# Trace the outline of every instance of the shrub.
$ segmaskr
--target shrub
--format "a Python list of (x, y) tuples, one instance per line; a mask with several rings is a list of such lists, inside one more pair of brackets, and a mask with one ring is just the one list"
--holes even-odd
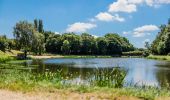
[(0, 55), (0, 63), (4, 63), (13, 59), (12, 57), (5, 55)]
[(122, 55), (125, 56), (142, 56), (143, 55), (143, 51), (131, 51), (129, 52), (123, 52)]

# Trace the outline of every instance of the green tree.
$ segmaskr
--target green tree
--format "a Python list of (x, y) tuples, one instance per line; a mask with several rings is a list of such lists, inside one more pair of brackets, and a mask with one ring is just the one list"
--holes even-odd
[(62, 39), (61, 41), (61, 36), (58, 34), (50, 34), (48, 38), (47, 39), (45, 46), (47, 52), (54, 53), (61, 53), (61, 47), (63, 43)]
[(4, 51), (5, 53), (5, 49), (6, 50), (8, 46), (8, 42), (6, 36), (4, 35), (5, 36), (0, 36), (0, 50)]
[(70, 44), (68, 40), (64, 40), (63, 44), (61, 48), (61, 49), (64, 55), (65, 54), (69, 54), (70, 52)]
[(67, 40), (69, 41), (70, 45), (70, 53), (74, 54), (78, 54), (80, 52), (81, 42), (80, 36), (73, 33), (66, 33), (61, 36), (62, 40), (62, 41)]
[(45, 48), (44, 41), (44, 35), (40, 33), (35, 31), (33, 34), (32, 39), (32, 50), (36, 55), (39, 54), (40, 55), (44, 52)]
[(36, 18), (34, 21), (34, 28), (37, 32), (38, 30), (38, 20)]
[(103, 37), (100, 37), (97, 39), (98, 51), (100, 55), (105, 54), (103, 55), (107, 54), (108, 41)]
[(14, 28), (13, 35), (14, 33), (15, 40), (16, 40), (19, 47), (24, 50), (25, 58), (27, 57), (27, 51), (30, 50), (31, 45), (32, 41), (31, 42), (34, 28), (32, 24), (27, 22), (28, 21), (21, 21), (17, 23), (16, 24)]
[(118, 34), (114, 34), (111, 33), (107, 34), (105, 36), (106, 40), (107, 38), (108, 43), (107, 52), (109, 55), (113, 55), (118, 54), (119, 56), (122, 52), (122, 47), (119, 39), (119, 35)]
[(162, 54), (160, 55), (164, 54), (165, 55), (169, 53), (170, 51), (170, 27), (169, 20), (167, 25), (161, 25), (160, 30), (160, 31), (157, 36), (155, 40), (153, 42), (151, 46), (151, 49), (152, 53), (157, 54)]
[(44, 31), (43, 26), (43, 22), (44, 21), (40, 20), (39, 21), (38, 29), (39, 33), (43, 33)]
[(91, 54), (92, 46), (92, 42), (90, 41), (94, 40), (94, 37), (91, 35), (87, 33), (83, 33), (81, 36), (82, 41), (81, 52), (83, 54)]

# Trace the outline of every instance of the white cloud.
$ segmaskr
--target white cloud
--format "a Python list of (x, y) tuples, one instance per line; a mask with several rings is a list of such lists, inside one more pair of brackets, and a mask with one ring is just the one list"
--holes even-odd
[(129, 32), (124, 31), (123, 34), (126, 35), (130, 34), (132, 32), (128, 31)]
[(107, 11), (115, 13), (113, 12), (121, 12), (130, 13), (138, 11), (137, 10), (137, 6), (141, 4), (145, 4), (149, 6), (158, 8), (160, 5), (165, 4), (170, 4), (170, 0), (117, 0), (117, 1), (112, 3), (111, 5), (110, 3), (109, 10)]
[(137, 11), (136, 6), (135, 4), (130, 3), (126, 0), (117, 0), (117, 2), (113, 2), (109, 7), (109, 12), (124, 12), (129, 13), (136, 12)]
[(113, 20), (113, 16), (110, 14), (106, 12), (100, 12), (99, 14), (95, 16), (98, 20), (103, 21), (107, 21), (108, 22)]
[(75, 23), (67, 26), (69, 27), (65, 30), (68, 32), (85, 32), (90, 29), (97, 27), (97, 25), (96, 24), (86, 23), (76, 22), (78, 23)]
[(140, 4), (144, 3), (148, 5), (148, 6), (159, 7), (159, 5), (164, 4), (170, 4), (170, 0), (128, 0), (129, 3), (136, 4)]
[(143, 32), (149, 32), (159, 30), (159, 28), (155, 25), (145, 25), (134, 29), (134, 31)]
[(119, 16), (118, 14), (112, 15), (106, 12), (102, 12), (100, 13), (99, 14), (95, 16), (98, 20), (103, 21), (109, 22), (110, 21), (117, 21), (122, 22), (126, 20), (124, 18)]
[(144, 2), (144, 0), (126, 0), (129, 2), (127, 3), (136, 4), (140, 4)]
[(133, 36), (136, 37), (144, 37), (146, 35), (150, 35), (151, 33), (151, 32), (159, 30), (159, 28), (155, 25), (145, 25), (134, 29), (133, 32)]
[(170, 0), (154, 0), (161, 4), (170, 4)]
[(122, 22), (126, 20), (122, 17), (121, 17), (117, 14), (116, 13), (113, 17), (113, 20), (121, 22)]

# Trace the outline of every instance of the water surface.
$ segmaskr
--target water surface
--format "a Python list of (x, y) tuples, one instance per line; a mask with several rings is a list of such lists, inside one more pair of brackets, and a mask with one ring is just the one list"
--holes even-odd
[[(106, 69), (110, 70), (114, 68), (115, 67), (121, 67), (119, 68), (124, 69), (127, 71), (127, 75), (125, 80), (126, 84), (124, 85), (135, 85), (133, 84), (142, 85), (162, 86), (164, 86), (170, 83), (170, 62), (166, 61), (162, 61), (146, 59), (142, 58), (85, 58), (87, 59), (82, 58), (74, 59), (70, 58), (64, 59), (66, 58), (59, 58), (55, 59), (51, 59), (37, 60), (29, 61), (22, 64), (26, 67), (34, 67), (31, 65), (38, 65), (33, 71), (37, 73), (42, 73), (46, 71), (49, 71), (54, 72), (59, 69), (63, 70), (65, 77), (68, 77), (68, 82), (77, 83), (84, 83), (88, 82), (89, 79), (94, 77), (93, 76), (94, 72), (98, 69)], [(70, 74), (71, 72), (71, 76)]]

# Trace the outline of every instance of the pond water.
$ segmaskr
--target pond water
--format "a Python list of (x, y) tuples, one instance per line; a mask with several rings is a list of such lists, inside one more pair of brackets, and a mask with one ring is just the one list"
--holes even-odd
[[(54, 72), (59, 69), (62, 69), (65, 74), (66, 77), (68, 77), (68, 82), (82, 83), (87, 81), (88, 79), (93, 77), (93, 73), (98, 69), (106, 69), (110, 70), (114, 68), (115, 67), (119, 67), (127, 71), (127, 75), (125, 79), (125, 85), (135, 85), (133, 84), (140, 85), (145, 85), (160, 86), (164, 86), (168, 84), (170, 84), (170, 62), (166, 61), (161, 61), (148, 59), (140, 58), (85, 58), (87, 59), (81, 58), (76, 59), (70, 58), (59, 58), (55, 59), (47, 59), (39, 60), (27, 61), (26, 63), (22, 63), (23, 65), (28, 67), (32, 67), (32, 65), (39, 65), (33, 71), (38, 73), (42, 73), (46, 71), (49, 71)], [(70, 77), (70, 72), (73, 75), (71, 76)]]

